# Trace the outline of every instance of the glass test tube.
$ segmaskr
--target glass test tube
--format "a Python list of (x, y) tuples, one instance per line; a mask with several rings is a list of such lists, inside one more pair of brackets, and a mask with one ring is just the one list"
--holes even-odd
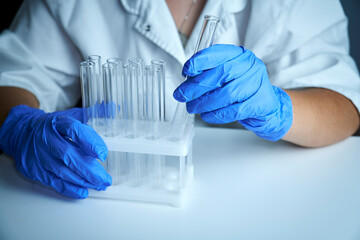
[(138, 126), (139, 114), (138, 105), (139, 107), (138, 100), (138, 87), (137, 83), (138, 79), (138, 74), (137, 72), (139, 69), (138, 65), (134, 64), (124, 65), (124, 72), (125, 94), (125, 116), (127, 123), (125, 129), (125, 137), (130, 138), (136, 138), (138, 135)]
[(117, 132), (119, 119), (118, 116), (118, 104), (119, 106), (117, 95), (117, 78), (116, 73), (117, 75), (116, 69), (117, 65), (109, 63), (104, 63), (102, 66), (103, 75), (104, 83), (104, 102), (103, 106), (105, 122), (105, 135), (110, 137), (115, 136), (119, 133)]
[(96, 101), (96, 91), (95, 84), (94, 84), (96, 76), (95, 75), (95, 63), (90, 61), (85, 61), (80, 63), (80, 72), (81, 90), (82, 98), (83, 116), (84, 122), (88, 124), (89, 126), (94, 127), (95, 125), (94, 123), (96, 119), (95, 108), (94, 108)]
[[(112, 64), (113, 64), (115, 68), (116, 81), (117, 103), (118, 103), (117, 107), (118, 107), (117, 112), (118, 114), (117, 115), (120, 120), (124, 119), (124, 101), (125, 103), (124, 96), (124, 84), (123, 67), (121, 58), (113, 57), (107, 59), (107, 63)], [(119, 130), (123, 130), (123, 129), (122, 125)]]
[[(139, 137), (142, 133), (143, 129), (140, 125), (140, 121), (146, 119), (144, 114), (145, 110), (145, 102), (143, 70), (144, 68), (143, 60), (140, 58), (128, 59), (129, 64), (128, 67), (129, 78), (128, 81), (131, 94), (131, 98), (129, 98), (132, 109), (131, 126), (132, 133), (126, 137), (134, 138)], [(129, 180), (130, 186), (135, 187), (139, 186), (142, 183), (143, 179), (142, 180), (143, 175), (142, 173), (145, 168), (145, 155), (137, 153), (127, 153), (127, 157), (129, 160)]]
[(123, 102), (124, 107), (122, 113), (124, 120), (124, 128), (125, 136), (128, 135), (132, 135), (132, 133), (130, 127), (130, 117), (132, 114), (131, 110), (132, 111), (130, 103), (131, 96), (131, 92), (129, 89), (129, 67), (127, 64), (123, 66), (123, 76), (124, 82), (123, 80), (124, 86), (124, 104)]
[[(123, 98), (122, 100), (123, 94), (123, 71), (122, 60), (119, 58), (113, 57), (107, 59), (107, 63), (115, 68), (116, 88), (117, 102), (118, 104), (116, 109), (117, 111), (116, 123), (117, 123), (116, 127), (116, 132), (120, 134), (123, 130), (123, 126), (118, 123), (122, 120)], [(122, 152), (116, 152), (110, 151), (107, 158), (106, 163), (105, 161), (106, 168), (105, 168), (112, 177), (112, 185), (118, 185), (123, 181), (126, 164), (126, 153)]]
[[(220, 19), (214, 16), (206, 15), (204, 18), (203, 23), (195, 49), (194, 54), (199, 51), (205, 48), (210, 47), (213, 43), (214, 38), (217, 25), (219, 23)], [(180, 140), (184, 132), (189, 115), (186, 110), (186, 104), (178, 102), (176, 107), (174, 116), (172, 120), (170, 129), (168, 137), (168, 140), (172, 141), (176, 141)], [(188, 79), (186, 75), (185, 81)]]
[(145, 66), (146, 91), (146, 110), (148, 123), (147, 130), (147, 134), (146, 138), (153, 140), (160, 138), (160, 123), (163, 119), (161, 114), (162, 114), (161, 90), (162, 70), (159, 66), (155, 65)]
[(165, 61), (161, 60), (152, 60), (151, 63), (151, 65), (155, 66), (159, 68), (160, 68), (160, 73), (159, 77), (160, 87), (160, 121), (165, 121), (165, 115), (166, 117), (165, 110), (165, 70)]
[[(148, 121), (146, 138), (150, 140), (155, 140), (160, 138), (160, 124), (164, 119), (164, 102), (162, 97), (164, 97), (164, 88), (162, 88), (162, 83), (164, 79), (164, 61), (154, 63), (153, 60), (151, 65), (145, 67), (144, 74), (146, 86), (146, 116)], [(160, 188), (162, 180), (162, 176), (165, 165), (165, 156), (159, 155), (150, 154), (146, 156), (147, 160), (147, 166), (149, 175), (148, 178), (148, 182), (152, 188)]]
[(101, 114), (101, 107), (100, 109), (101, 104), (104, 100), (103, 80), (101, 72), (102, 68), (102, 61), (101, 56), (97, 55), (90, 55), (87, 60), (93, 62), (94, 62), (94, 71), (95, 77), (93, 87), (94, 91), (96, 91), (96, 98), (94, 108), (94, 127), (96, 131), (100, 132), (104, 131), (104, 119), (102, 115)]
[(144, 74), (144, 64), (143, 59), (139, 58), (133, 58), (128, 60), (130, 66), (131, 65), (136, 66), (137, 70), (136, 68), (137, 79), (136, 77), (137, 90), (138, 106), (138, 116), (139, 120), (145, 120), (145, 103), (146, 105), (145, 98), (145, 93)]
[[(144, 73), (145, 87), (146, 91), (145, 100), (146, 104), (145, 105), (145, 116), (148, 123), (149, 123), (152, 121), (153, 117), (153, 107), (152, 88), (152, 72), (151, 65), (144, 67)], [(147, 127), (148, 129), (150, 128), (148, 127)]]

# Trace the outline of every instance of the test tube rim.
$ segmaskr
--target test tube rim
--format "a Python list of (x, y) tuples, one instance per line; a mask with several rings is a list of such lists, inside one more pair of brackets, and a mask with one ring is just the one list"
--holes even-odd
[(151, 60), (151, 64), (160, 65), (164, 65), (165, 63), (165, 61), (160, 59), (153, 59), (155, 60)]
[(108, 58), (106, 62), (110, 64), (120, 64), (118, 63), (122, 64), (122, 59), (118, 57), (111, 57), (109, 58)]
[(114, 63), (110, 63), (106, 62), (102, 64), (102, 68), (107, 68), (111, 69), (115, 68)]
[[(88, 60), (80, 62), (80, 67), (86, 67), (95, 66), (95, 62)], [(86, 64), (89, 66), (84, 66)]]
[(101, 56), (99, 55), (88, 55), (87, 59), (92, 60), (97, 60), (101, 59)]
[(211, 21), (220, 22), (220, 18), (217, 17), (212, 15), (205, 15), (204, 17), (207, 21)]
[(140, 64), (144, 62), (144, 60), (142, 58), (138, 57), (134, 58), (132, 58), (128, 59), (128, 63), (131, 64)]

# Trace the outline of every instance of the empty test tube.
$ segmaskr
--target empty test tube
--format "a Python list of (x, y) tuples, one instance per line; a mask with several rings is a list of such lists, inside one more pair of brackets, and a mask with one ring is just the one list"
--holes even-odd
[(147, 122), (149, 122), (153, 120), (153, 107), (152, 88), (152, 70), (151, 65), (144, 67), (144, 72), (145, 88), (146, 90), (145, 95), (146, 93), (145, 100), (146, 104), (145, 105), (145, 115)]
[(139, 58), (133, 58), (128, 60), (130, 66), (136, 66), (136, 72), (133, 73), (137, 75), (136, 78), (137, 89), (138, 107), (138, 116), (139, 120), (145, 120), (145, 103), (146, 105), (145, 98), (145, 85), (144, 80), (145, 82), (144, 75), (144, 64), (143, 59)]
[[(164, 102), (162, 97), (164, 97), (164, 88), (162, 88), (162, 83), (164, 79), (164, 62), (158, 62), (161, 64), (156, 64), (155, 65), (153, 61), (152, 64), (145, 67), (144, 71), (146, 94), (146, 116), (148, 121), (147, 132), (146, 138), (150, 140), (156, 140), (160, 138), (160, 124), (164, 119)], [(150, 186), (157, 189), (161, 187), (162, 180), (162, 176), (165, 165), (165, 156), (159, 155), (150, 154), (146, 156), (147, 160), (147, 166), (149, 175), (148, 179)]]
[(103, 80), (101, 70), (102, 72), (102, 61), (101, 56), (95, 55), (91, 55), (86, 59), (89, 61), (94, 62), (94, 76), (93, 87), (92, 87), (96, 93), (95, 103), (94, 107), (93, 126), (97, 131), (102, 132), (104, 129), (104, 119), (100, 112), (102, 112), (100, 107), (102, 102), (104, 101), (104, 100)]
[(90, 61), (85, 61), (80, 63), (80, 72), (81, 90), (82, 98), (83, 116), (84, 122), (93, 127), (95, 127), (96, 115), (95, 111), (96, 97), (97, 91), (96, 93), (95, 80), (96, 76), (95, 75), (95, 63)]
[(213, 43), (215, 35), (215, 30), (216, 32), (217, 25), (220, 21), (221, 20), (217, 17), (209, 15), (205, 15), (207, 16), (204, 16), (204, 19), (202, 27), (198, 40), (197, 44), (195, 48), (194, 54), (199, 51), (206, 48), (211, 46)]
[(129, 88), (130, 87), (129, 84), (130, 84), (129, 79), (129, 68), (127, 64), (123, 66), (123, 70), (124, 88), (124, 101), (123, 105), (124, 107), (122, 113), (123, 117), (125, 122), (124, 127), (125, 136), (133, 134), (131, 130), (130, 122), (130, 117), (132, 116), (131, 99), (131, 92)]
[[(219, 23), (220, 19), (214, 16), (206, 15), (204, 18), (203, 23), (196, 47), (194, 53), (195, 53), (205, 48), (210, 47), (213, 43), (214, 38), (217, 25)], [(186, 110), (186, 105), (182, 103), (178, 102), (176, 107), (174, 116), (172, 120), (171, 125), (168, 136), (168, 140), (172, 141), (176, 141), (180, 140), (184, 132), (189, 115)], [(186, 75), (185, 81), (188, 79)]]
[(151, 63), (152, 66), (155, 66), (159, 68), (160, 69), (160, 73), (158, 77), (159, 77), (160, 87), (160, 121), (165, 121), (165, 115), (166, 117), (165, 111), (166, 107), (165, 109), (165, 61), (161, 60), (152, 60)]
[[(128, 59), (129, 64), (125, 66), (126, 70), (125, 91), (126, 89), (126, 102), (128, 113), (128, 123), (129, 123), (127, 128), (128, 132), (124, 137), (132, 138), (136, 138), (142, 134), (143, 128), (140, 127), (140, 121), (145, 119), (144, 110), (145, 109), (144, 102), (145, 104), (144, 95), (143, 60), (140, 58), (133, 59)], [(142, 171), (144, 170), (145, 158), (145, 154), (133, 153), (127, 153), (127, 157), (129, 164), (129, 170), (128, 181), (131, 187), (137, 187), (142, 181)]]
[(161, 113), (162, 104), (161, 99), (161, 86), (162, 70), (159, 66), (155, 65), (145, 66), (146, 91), (146, 111), (148, 123), (147, 130), (147, 134), (146, 138), (153, 140), (158, 139), (160, 135), (160, 123), (163, 119)]
[[(115, 69), (116, 80), (116, 84), (117, 90), (116, 88), (117, 95), (118, 109), (118, 118), (120, 118), (120, 120), (124, 119), (124, 101), (125, 103), (124, 94), (124, 84), (123, 67), (121, 58), (113, 57), (107, 59), (107, 63), (112, 64), (114, 65)], [(123, 127), (120, 128), (123, 129)]]
[(104, 112), (103, 112), (105, 120), (105, 136), (116, 136), (118, 133), (118, 125), (120, 120), (118, 116), (119, 110), (119, 106), (117, 88), (117, 78), (116, 65), (114, 64), (104, 63), (102, 66), (103, 75), (104, 83), (104, 101), (103, 108)]
[(139, 107), (138, 100), (138, 85), (137, 83), (138, 79), (138, 75), (137, 71), (139, 70), (137, 64), (130, 64), (124, 66), (124, 70), (125, 104), (125, 118), (127, 123), (125, 127), (125, 137), (130, 138), (135, 138), (139, 135), (138, 128), (139, 114), (138, 105)]
[(132, 114), (132, 118), (133, 126), (135, 137), (138, 137), (140, 134), (141, 128), (139, 128), (139, 121), (142, 117), (143, 113), (143, 102), (141, 98), (140, 97), (142, 89), (139, 89), (143, 86), (142, 85), (138, 83), (142, 81), (142, 74), (140, 73), (142, 70), (141, 65), (134, 63), (129, 63), (129, 73), (131, 84), (131, 93), (132, 91), (131, 105), (133, 109)]

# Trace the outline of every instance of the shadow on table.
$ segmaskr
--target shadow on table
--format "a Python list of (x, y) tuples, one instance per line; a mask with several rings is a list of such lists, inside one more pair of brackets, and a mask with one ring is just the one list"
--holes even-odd
[(201, 119), (200, 114), (195, 114), (195, 126), (211, 127), (226, 128), (243, 129), (245, 129), (241, 124), (237, 122), (237, 121), (225, 124), (211, 124), (206, 122)]

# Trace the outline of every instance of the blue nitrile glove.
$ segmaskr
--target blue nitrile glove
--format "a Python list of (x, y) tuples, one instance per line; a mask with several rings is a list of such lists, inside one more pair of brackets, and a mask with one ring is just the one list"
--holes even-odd
[(92, 188), (98, 190), (103, 190), (112, 183), (111, 177), (96, 159), (105, 161), (108, 152), (107, 147), (101, 138), (92, 128), (87, 125), (80, 122), (83, 114), (81, 108), (75, 108), (59, 112), (49, 113), (23, 105), (20, 105), (12, 108), (5, 121), (0, 128), (0, 148), (6, 153), (14, 158), (16, 167), (22, 174), (28, 178), (42, 183), (53, 188), (60, 193), (71, 198), (86, 198), (88, 195), (88, 188)]
[(183, 68), (183, 76), (189, 78), (185, 81), (175, 90), (173, 95), (175, 99), (181, 102), (187, 102), (187, 111), (190, 113), (200, 113), (203, 120), (209, 123), (228, 123), (236, 120), (249, 130), (253, 131), (257, 135), (267, 140), (276, 141), (282, 138), (292, 125), (292, 105), (290, 97), (281, 89), (272, 85), (268, 79), (267, 70), (263, 62), (254, 55), (251, 51), (239, 46), (219, 44), (200, 51), (190, 58), (185, 64)]

